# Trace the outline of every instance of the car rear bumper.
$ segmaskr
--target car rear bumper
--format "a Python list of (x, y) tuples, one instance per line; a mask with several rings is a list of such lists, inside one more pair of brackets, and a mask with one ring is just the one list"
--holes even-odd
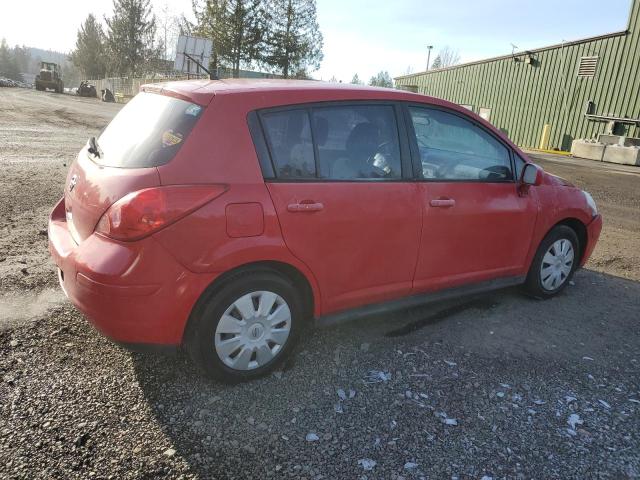
[(141, 344), (151, 346), (176, 346), (181, 344), (185, 326), (193, 306), (202, 292), (214, 279), (215, 275), (196, 274), (184, 269), (152, 236), (136, 242), (118, 242), (96, 234), (91, 235), (78, 245), (72, 238), (65, 218), (64, 201), (61, 200), (50, 215), (48, 230), (50, 252), (58, 268), (60, 285), (67, 296), (101, 333), (120, 344)]
[(599, 238), (602, 228), (603, 224), (603, 220), (601, 215), (596, 215), (591, 222), (587, 226), (587, 241), (580, 264), (581, 267), (585, 265), (589, 259), (594, 250)]

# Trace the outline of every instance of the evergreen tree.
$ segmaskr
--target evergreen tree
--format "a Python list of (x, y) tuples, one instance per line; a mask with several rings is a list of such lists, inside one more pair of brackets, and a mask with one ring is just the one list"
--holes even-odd
[(213, 49), (210, 66), (214, 72), (223, 64), (230, 65), (233, 71), (233, 76), (238, 78), (240, 66), (249, 66), (253, 63), (262, 59), (264, 48), (264, 37), (266, 29), (266, 13), (261, 0), (205, 0), (202, 5), (194, 1), (194, 11), (196, 18), (196, 24), (194, 30), (196, 35), (213, 39)]
[(230, 0), (228, 8), (227, 39), (228, 50), (226, 57), (233, 69), (233, 75), (236, 79), (239, 75), (240, 65), (250, 66), (253, 61), (260, 60), (264, 49), (265, 19), (265, 13), (262, 0)]
[(391, 88), (394, 86), (393, 81), (387, 71), (380, 71), (377, 75), (372, 77), (369, 82), (369, 86), (373, 86)]
[(442, 60), (440, 55), (437, 55), (432, 63), (431, 67), (429, 68), (433, 69), (437, 69), (442, 68)]
[(217, 72), (221, 64), (221, 55), (227, 52), (225, 43), (226, 39), (226, 17), (228, 0), (206, 0), (202, 5), (196, 0), (194, 0), (193, 5), (194, 13), (197, 21), (193, 26), (183, 15), (183, 21), (181, 25), (181, 34), (187, 34), (194, 33), (195, 35), (211, 39), (213, 44), (210, 63), (209, 67), (212, 72)]
[(106, 44), (109, 61), (108, 68), (110, 73), (120, 76), (130, 76), (134, 77), (146, 73), (152, 60), (162, 55), (155, 44), (156, 22), (150, 4), (150, 0), (114, 0), (113, 10), (115, 14), (110, 18), (106, 18), (107, 28), (107, 37)]
[(13, 54), (16, 64), (18, 71), (22, 74), (30, 71), (31, 69), (32, 60), (31, 56), (27, 47), (23, 45), (22, 47), (16, 45), (13, 50)]
[(23, 81), (23, 78), (20, 72), (19, 66), (13, 51), (8, 46), (4, 38), (0, 43), (0, 77), (3, 77), (18, 81)]
[(318, 69), (323, 58), (323, 38), (318, 26), (315, 0), (269, 0), (269, 30), (267, 38), (267, 53), (264, 63), (280, 72), (286, 79), (299, 69)]
[(352, 77), (351, 83), (355, 85), (363, 85), (363, 83), (360, 79), (358, 74), (356, 73), (353, 78)]
[(101, 26), (98, 22), (93, 14), (89, 14), (84, 23), (77, 32), (76, 48), (71, 54), (70, 58), (74, 65), (80, 69), (86, 78), (95, 79), (99, 79), (104, 77), (106, 73), (106, 65), (105, 36)]

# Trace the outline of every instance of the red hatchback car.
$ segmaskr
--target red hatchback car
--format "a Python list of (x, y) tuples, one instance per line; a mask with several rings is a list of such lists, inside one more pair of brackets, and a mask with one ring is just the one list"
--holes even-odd
[(563, 290), (577, 267), (585, 264), (599, 238), (602, 220), (590, 195), (530, 163), (525, 155), (492, 125), (460, 106), (442, 100), (401, 91), (299, 81), (190, 81), (145, 86), (96, 139), (89, 140), (70, 169), (64, 195), (51, 214), (49, 225), (50, 252), (59, 268), (59, 283), (72, 301), (106, 337), (131, 346), (184, 347), (207, 374), (226, 380), (250, 379), (272, 369), (292, 348), (303, 326), (311, 319), (323, 324), (522, 283), (533, 296), (547, 298)]

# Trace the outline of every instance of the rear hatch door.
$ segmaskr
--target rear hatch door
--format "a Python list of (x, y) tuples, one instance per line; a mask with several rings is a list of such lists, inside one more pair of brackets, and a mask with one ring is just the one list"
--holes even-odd
[(203, 107), (182, 99), (154, 93), (140, 93), (123, 108), (103, 131), (94, 143), (87, 143), (70, 169), (65, 187), (65, 209), (69, 229), (76, 243), (80, 243), (93, 233), (101, 217), (113, 203), (131, 192), (161, 185), (157, 167), (168, 163), (175, 157), (202, 113)]

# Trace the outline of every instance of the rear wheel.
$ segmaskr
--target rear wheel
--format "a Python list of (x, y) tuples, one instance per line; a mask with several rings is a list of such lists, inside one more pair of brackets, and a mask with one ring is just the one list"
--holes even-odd
[(303, 309), (298, 292), (288, 280), (271, 271), (245, 272), (234, 278), (223, 287), (207, 297), (196, 311), (187, 338), (187, 348), (193, 360), (207, 375), (223, 381), (236, 382), (256, 378), (270, 372), (287, 357), (297, 340), (302, 321)]
[(539, 298), (549, 298), (561, 292), (570, 281), (579, 263), (579, 245), (577, 236), (574, 230), (567, 226), (561, 225), (551, 230), (541, 243), (530, 268), (525, 286), (528, 293)]

